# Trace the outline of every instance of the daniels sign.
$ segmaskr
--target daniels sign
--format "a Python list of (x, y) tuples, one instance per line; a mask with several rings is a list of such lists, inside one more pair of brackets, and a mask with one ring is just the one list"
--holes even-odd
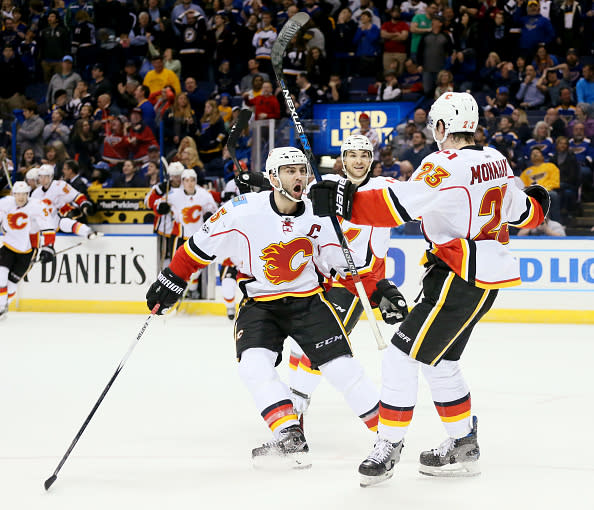
[[(119, 300), (142, 301), (147, 288), (155, 279), (157, 272), (157, 255), (156, 238), (150, 235), (144, 236), (112, 236), (108, 235), (93, 241), (85, 241), (81, 245), (57, 255), (55, 262), (44, 264), (36, 263), (21, 285), (20, 298), (36, 299), (69, 300), (75, 299), (94, 300)], [(57, 252), (80, 242), (80, 238), (73, 236), (62, 236), (58, 235), (55, 246)]]

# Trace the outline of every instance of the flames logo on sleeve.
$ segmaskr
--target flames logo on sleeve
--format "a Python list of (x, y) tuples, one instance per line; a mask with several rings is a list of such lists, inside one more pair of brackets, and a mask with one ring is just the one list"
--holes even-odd
[(184, 224), (188, 224), (195, 223), (199, 221), (202, 215), (201, 214), (202, 207), (199, 205), (196, 205), (182, 209), (182, 216)]
[(286, 243), (272, 243), (262, 250), (262, 256), (259, 258), (265, 261), (264, 272), (267, 279), (274, 285), (293, 281), (299, 277), (304, 270), (313, 254), (313, 244), (306, 238), (298, 238)]
[(24, 229), (27, 225), (28, 215), (23, 212), (19, 212), (7, 215), (7, 222), (10, 229), (15, 230), (19, 230)]

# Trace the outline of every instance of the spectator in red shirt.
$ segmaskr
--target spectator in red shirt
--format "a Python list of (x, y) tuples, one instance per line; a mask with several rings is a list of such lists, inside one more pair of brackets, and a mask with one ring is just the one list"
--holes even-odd
[(394, 62), (396, 66), (391, 68), (399, 75), (404, 71), (404, 63), (407, 57), (406, 43), (409, 36), (409, 24), (401, 19), (401, 15), (400, 6), (396, 5), (390, 10), (391, 21), (384, 22), (381, 27), (381, 37), (383, 41), (383, 61), (384, 73), (391, 69), (390, 63)]
[(158, 143), (150, 127), (142, 121), (142, 110), (137, 107), (132, 110), (130, 114), (130, 123), (127, 127), (127, 132), (126, 141), (128, 142), (132, 160), (136, 163), (142, 162), (144, 165), (148, 160), (148, 150), (150, 146), (158, 146)]
[(256, 120), (269, 119), (280, 119), (280, 106), (277, 98), (273, 94), (273, 87), (271, 82), (268, 81), (263, 83), (262, 89), (262, 93), (252, 99), (249, 99), (249, 93), (244, 94), (245, 103), (249, 106), (255, 106), (255, 116)]

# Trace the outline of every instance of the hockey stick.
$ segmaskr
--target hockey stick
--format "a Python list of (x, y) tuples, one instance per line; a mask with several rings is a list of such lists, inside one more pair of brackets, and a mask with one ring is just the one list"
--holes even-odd
[[(306, 156), (314, 173), (317, 183), (322, 180), (308, 139), (300, 120), (283, 75), (283, 57), (288, 44), (310, 18), (306, 12), (299, 12), (289, 19), (283, 27), (271, 50), (271, 59), (273, 68), (283, 94), (284, 99), (290, 111), (291, 119)], [(386, 344), (381, 334), (364, 287), (355, 265), (347, 243), (337, 218), (332, 215), (331, 220), (338, 239), (350, 273), (352, 277), (358, 294), (371, 326), (379, 350), (386, 348)]]
[(53, 473), (44, 483), (46, 492), (56, 480), (59, 472), (71, 453), (86, 428), (120, 372), (135, 347), (140, 340), (147, 328), (151, 320), (156, 314), (160, 306), (159, 304), (156, 304), (142, 326), (135, 340), (133, 341), (125, 355), (120, 362), (116, 370), (104, 389), (82, 426), (77, 433), (75, 437)]
[(247, 125), (252, 115), (252, 111), (248, 109), (242, 109), (239, 114), (237, 121), (233, 125), (230, 131), (227, 143), (227, 148), (234, 164), (237, 169), (241, 172), (241, 167), (237, 158), (236, 149), (239, 138), (241, 134)]
[[(165, 202), (168, 203), (168, 197), (170, 189), (170, 177), (168, 173), (168, 163), (165, 157), (161, 155), (160, 162), (165, 171), (167, 175), (165, 195)], [(160, 266), (163, 267), (167, 252), (167, 248), (168, 238), (164, 236), (160, 236)], [(156, 233), (161, 220), (160, 219), (156, 226), (155, 225), (154, 233)], [(166, 224), (165, 218), (163, 218), (164, 224)]]
[(7, 181), (9, 187), (12, 193), (12, 191), (13, 187), (12, 182), (10, 177), (5, 159), (2, 160), (2, 165)]

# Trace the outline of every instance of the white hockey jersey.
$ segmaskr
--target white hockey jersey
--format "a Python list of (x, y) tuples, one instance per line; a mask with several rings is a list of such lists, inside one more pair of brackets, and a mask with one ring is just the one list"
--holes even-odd
[(88, 201), (84, 194), (79, 192), (66, 182), (61, 180), (53, 180), (45, 191), (40, 185), (31, 192), (31, 197), (41, 201), (50, 215), (53, 229), (57, 230), (59, 225), (60, 215), (64, 216), (68, 211), (74, 208), (70, 204), (74, 203), (79, 206)]
[(201, 228), (204, 222), (203, 217), (205, 213), (215, 213), (217, 209), (217, 205), (210, 193), (200, 186), (196, 186), (195, 193), (191, 195), (186, 194), (183, 187), (177, 188), (170, 193), (168, 197), (168, 201), (172, 211), (175, 223), (172, 233), (177, 236), (181, 236), (184, 240), (190, 237)]
[(28, 253), (32, 248), (38, 246), (37, 233), (42, 232), (44, 236), (44, 245), (53, 244), (55, 237), (55, 232), (52, 226), (51, 216), (45, 205), (38, 200), (30, 198), (27, 203), (22, 207), (17, 207), (14, 197), (8, 196), (0, 199), (0, 223), (4, 235), (0, 239), (3, 244), (14, 252), (21, 253)]
[[(240, 274), (237, 279), (244, 294), (257, 300), (272, 300), (290, 296), (309, 296), (322, 291), (321, 282), (325, 275), (320, 274), (317, 263), (322, 258), (337, 256), (340, 250), (326, 248), (332, 244), (336, 245), (336, 237), (328, 219), (314, 216), (309, 202), (303, 202), (295, 215), (284, 215), (278, 212), (271, 191), (241, 195), (224, 204), (176, 253), (170, 265), (171, 270), (182, 278), (188, 279), (193, 272), (206, 266), (218, 257), (231, 257), (237, 264)], [(324, 266), (333, 267), (333, 262), (324, 260)]]
[(455, 273), (470, 283), (481, 288), (501, 288), (520, 284), (519, 264), (505, 246), (509, 241), (508, 225), (533, 228), (544, 220), (540, 205), (516, 186), (513, 173), (505, 157), (493, 148), (473, 146), (457, 150), (447, 150), (436, 152), (426, 157), (407, 182), (394, 181), (384, 190), (356, 192), (354, 200), (352, 222), (385, 226), (396, 226), (412, 219), (421, 219), (423, 233), (431, 246), (424, 258), (434, 256), (446, 263)]

